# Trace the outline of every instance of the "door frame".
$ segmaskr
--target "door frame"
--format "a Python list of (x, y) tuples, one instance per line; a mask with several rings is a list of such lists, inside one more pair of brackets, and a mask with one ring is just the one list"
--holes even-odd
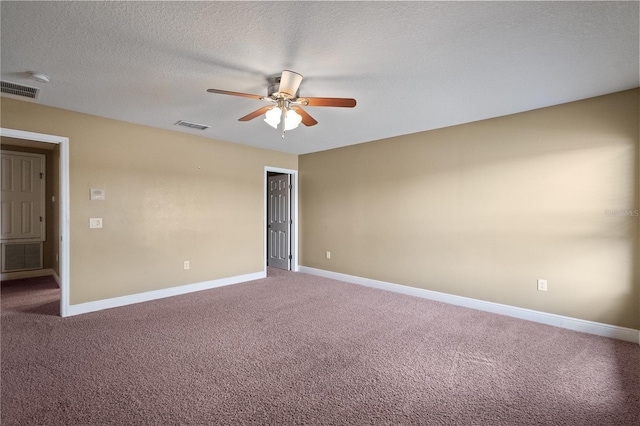
[(60, 169), (59, 183), (60, 205), (59, 218), (60, 241), (59, 260), (59, 276), (61, 293), (60, 304), (60, 313), (61, 317), (66, 317), (69, 313), (69, 287), (70, 265), (70, 242), (69, 233), (70, 229), (69, 198), (69, 138), (60, 136), (37, 133), (0, 127), (0, 136), (47, 143), (58, 144), (60, 148), (59, 171)]
[(291, 233), (290, 237), (291, 241), (290, 247), (291, 253), (291, 270), (295, 272), (299, 272), (298, 255), (298, 237), (299, 233), (298, 212), (298, 170), (278, 168), (278, 167), (265, 166), (264, 170), (263, 195), (264, 204), (263, 217), (263, 230), (262, 237), (264, 241), (263, 248), (264, 270), (265, 276), (267, 272), (267, 266), (268, 242), (267, 234), (268, 190), (268, 172), (290, 175), (292, 190), (290, 193), (290, 217), (293, 221), (293, 226), (291, 226)]

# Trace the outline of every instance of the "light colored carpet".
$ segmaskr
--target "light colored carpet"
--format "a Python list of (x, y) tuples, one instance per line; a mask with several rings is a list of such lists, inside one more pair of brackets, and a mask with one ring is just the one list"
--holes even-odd
[(68, 318), (56, 317), (59, 292), (51, 279), (20, 280), (2, 283), (1, 416), (2, 425), (296, 425), (640, 425), (640, 349), (637, 345), (308, 275), (270, 269), (267, 279)]

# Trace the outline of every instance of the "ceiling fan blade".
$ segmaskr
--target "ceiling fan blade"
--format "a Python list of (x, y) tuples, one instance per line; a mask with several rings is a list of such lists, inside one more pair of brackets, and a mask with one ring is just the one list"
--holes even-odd
[(278, 92), (287, 95), (291, 97), (295, 97), (303, 77), (301, 74), (288, 70), (283, 70), (281, 77)]
[(215, 89), (208, 89), (207, 92), (212, 93), (222, 94), (229, 95), (244, 97), (261, 100), (263, 96), (256, 95), (237, 92)]
[(302, 123), (306, 126), (312, 126), (317, 124), (318, 122), (311, 116), (299, 106), (293, 106), (292, 109), (296, 111), (302, 118)]
[(261, 108), (237, 120), (240, 121), (248, 121), (253, 119), (259, 116), (264, 114), (273, 107), (273, 105), (269, 105)]
[(356, 100), (351, 98), (331, 98), (309, 97), (304, 98), (298, 98), (298, 102), (301, 102), (301, 104), (306, 106), (321, 107), (356, 107)]

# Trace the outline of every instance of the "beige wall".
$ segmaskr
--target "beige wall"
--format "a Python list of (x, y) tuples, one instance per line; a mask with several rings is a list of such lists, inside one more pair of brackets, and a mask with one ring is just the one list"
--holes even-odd
[[(68, 137), (70, 153), (70, 303), (75, 304), (262, 271), (264, 263), (264, 166), (297, 169), (297, 156), (223, 142), (183, 133), (156, 129), (6, 98), (2, 98), (2, 127)], [(107, 201), (90, 201), (90, 188), (105, 188)], [(104, 229), (89, 229), (89, 217), (102, 217)], [(183, 260), (190, 260), (191, 270), (183, 270)]]
[[(302, 265), (627, 327), (640, 328), (639, 217), (605, 215), (606, 210), (638, 209), (640, 169), (638, 89), (583, 101), (475, 123), (300, 156), (301, 222), (300, 252)], [(159, 130), (2, 97), (2, 127), (70, 137), (71, 243), (71, 304), (75, 304), (260, 271), (263, 266), (263, 182), (265, 165), (298, 169), (298, 157), (217, 141), (179, 132)], [(89, 188), (105, 188), (107, 201), (89, 201)], [(103, 230), (89, 230), (88, 217), (103, 217)], [(535, 291), (537, 277), (550, 280), (548, 293)], [(191, 270), (182, 270), (182, 261), (191, 260)], [(324, 259), (326, 250), (333, 252), (330, 260)]]
[[(636, 329), (640, 328), (639, 217), (605, 215), (606, 210), (639, 210), (639, 92), (633, 90), (510, 116), (300, 156), (299, 160), (301, 232), (300, 249), (301, 265), (316, 268)], [(536, 291), (536, 278), (548, 279), (549, 292)], [(331, 251), (331, 260), (325, 258), (325, 251)]]

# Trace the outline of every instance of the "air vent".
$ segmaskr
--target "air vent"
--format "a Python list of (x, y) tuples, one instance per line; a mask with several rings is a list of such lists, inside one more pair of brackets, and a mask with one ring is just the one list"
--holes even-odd
[(32, 87), (17, 84), (4, 81), (1, 81), (1, 92), (4, 93), (20, 96), (35, 99), (37, 99), (40, 89)]
[(25, 270), (42, 269), (43, 252), (42, 251), (42, 242), (37, 242), (33, 243), (20, 243), (2, 244), (2, 272), (8, 272)]
[(179, 126), (182, 126), (200, 130), (204, 130), (211, 127), (211, 126), (200, 124), (181, 120), (176, 123), (175, 124)]

